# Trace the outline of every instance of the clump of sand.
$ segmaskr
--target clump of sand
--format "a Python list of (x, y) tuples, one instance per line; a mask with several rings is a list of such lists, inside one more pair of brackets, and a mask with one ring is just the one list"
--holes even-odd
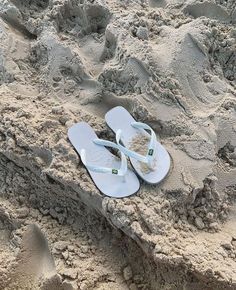
[[(8, 236), (15, 232), (14, 215), (26, 222), (40, 221), (42, 231), (46, 228), (49, 242), (61, 242), (61, 232), (64, 242), (70, 237), (72, 245), (61, 243), (53, 248), (57, 273), (61, 275), (63, 282), (69, 282), (82, 289), (100, 289), (107, 283), (111, 289), (141, 288), (156, 289), (232, 289), (236, 288), (235, 207), (236, 172), (235, 161), (236, 135), (235, 91), (236, 87), (235, 26), (235, 1), (202, 0), (124, 1), (91, 0), (13, 1), (3, 0), (0, 4), (0, 169), (0, 196), (4, 204), (10, 203), (12, 207), (11, 215), (1, 214), (2, 225), (1, 254), (3, 273), (0, 277), (2, 288), (9, 283), (9, 269), (3, 260), (9, 255), (10, 265), (14, 262), (14, 256), (8, 246)], [(139, 192), (131, 198), (115, 200), (103, 196), (95, 187), (67, 138), (67, 129), (75, 122), (84, 121), (89, 123), (100, 137), (112, 140), (113, 136), (104, 121), (104, 114), (111, 108), (118, 105), (124, 106), (138, 121), (150, 124), (160, 137), (161, 142), (173, 157), (171, 174), (158, 186), (142, 185)], [(115, 258), (110, 254), (99, 255), (102, 237), (111, 242), (110, 227), (101, 228), (103, 221), (101, 217), (123, 232), (127, 238), (121, 248), (126, 249), (130, 239), (135, 241), (149, 259), (137, 263), (141, 253), (129, 248), (133, 259), (123, 261), (120, 254)], [(146, 139), (132, 141), (134, 149), (144, 153)], [(121, 242), (116, 240), (111, 252), (116, 252)], [(18, 245), (20, 234), (15, 234), (11, 240)], [(83, 241), (86, 245), (77, 246), (76, 241)], [(150, 275), (145, 274), (151, 263)], [(32, 211), (37, 216), (28, 219)], [(53, 234), (56, 227), (60, 233)], [(91, 212), (96, 211), (96, 218)]]

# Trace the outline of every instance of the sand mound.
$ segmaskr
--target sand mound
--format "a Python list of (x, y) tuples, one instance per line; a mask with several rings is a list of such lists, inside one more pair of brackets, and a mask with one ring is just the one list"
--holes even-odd
[[(0, 5), (0, 101), (0, 196), (4, 207), (10, 200), (12, 216), (21, 215), (26, 223), (38, 224), (42, 230), (49, 225), (46, 234), (49, 244), (58, 242), (60, 230), (66, 227), (63, 237), (70, 235), (74, 249), (77, 239), (82, 240), (84, 228), (82, 224), (90, 224), (88, 234), (94, 236), (96, 247), (100, 247), (101, 237), (95, 236), (98, 229), (104, 221), (106, 225), (100, 233), (106, 239), (105, 248), (112, 242), (112, 230), (108, 223), (125, 234), (125, 243), (115, 241), (111, 251), (117, 251), (114, 257), (110, 252), (99, 257), (99, 251), (93, 252), (88, 236), (83, 243), (91, 250), (73, 250), (67, 245), (51, 251), (55, 262), (50, 279), (40, 281), (42, 289), (61, 287), (87, 289), (104, 289), (106, 282), (111, 289), (158, 289), (236, 289), (236, 234), (235, 230), (236, 164), (236, 62), (235, 1), (197, 1), (169, 0), (161, 1), (133, 0), (91, 1), (87, 0), (11, 1), (3, 0)], [(140, 121), (146, 122), (153, 127), (172, 158), (172, 169), (167, 178), (158, 186), (143, 185), (137, 195), (128, 199), (116, 200), (102, 196), (91, 181), (67, 138), (67, 128), (77, 121), (87, 121), (95, 130), (99, 137), (114, 140), (114, 136), (104, 123), (104, 113), (115, 105), (123, 105)], [(9, 267), (5, 265), (0, 281), (4, 288), (10, 285), (10, 270), (20, 258), (9, 247), (10, 236), (20, 225), (4, 212), (0, 214), (2, 238), (1, 242), (3, 262), (9, 252)], [(35, 247), (30, 250), (24, 259), (33, 253), (37, 256), (40, 249), (37, 267), (26, 263), (33, 272), (34, 277), (43, 276), (41, 264), (53, 265), (53, 260), (40, 231), (36, 228), (25, 238), (34, 241)], [(136, 266), (136, 262), (141, 253), (129, 239), (134, 240), (145, 254)], [(123, 259), (121, 245), (125, 248), (129, 243), (133, 244)], [(91, 262), (88, 268), (83, 260), (88, 256)], [(59, 232), (54, 235), (54, 222), (58, 224)], [(109, 263), (103, 267), (102, 259), (105, 255)], [(33, 218), (28, 212), (38, 213)], [(97, 254), (99, 258), (98, 268), (96, 262)]]

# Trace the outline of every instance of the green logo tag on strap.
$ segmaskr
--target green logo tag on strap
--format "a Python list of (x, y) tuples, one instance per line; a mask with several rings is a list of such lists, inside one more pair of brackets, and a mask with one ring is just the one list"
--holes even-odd
[(150, 156), (152, 156), (154, 152), (154, 150), (153, 149), (149, 149), (148, 154)]
[(118, 174), (118, 170), (114, 169), (112, 169), (112, 174)]

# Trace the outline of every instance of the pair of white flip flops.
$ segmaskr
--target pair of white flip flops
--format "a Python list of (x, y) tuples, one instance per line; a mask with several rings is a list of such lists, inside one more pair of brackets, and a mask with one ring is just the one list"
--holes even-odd
[[(137, 174), (148, 183), (153, 184), (159, 183), (168, 173), (170, 166), (170, 157), (167, 151), (157, 140), (154, 131), (146, 124), (134, 121), (135, 120), (125, 108), (118, 106), (106, 113), (105, 118), (108, 125), (116, 134), (116, 143), (99, 139), (93, 129), (86, 122), (81, 122), (74, 125), (68, 130), (68, 137), (74, 147), (79, 154), (83, 163), (87, 169), (97, 188), (104, 194), (111, 197), (120, 198), (129, 196), (137, 192), (140, 187), (140, 182), (133, 170), (128, 168), (127, 161), (128, 156), (132, 165)], [(129, 149), (132, 143), (145, 137), (149, 143), (146, 147), (146, 156), (140, 154)], [(112, 154), (106, 147), (114, 148), (120, 151), (121, 155), (121, 160)], [(141, 165), (146, 165), (150, 170), (143, 170)], [(149, 135), (147, 131), (151, 132)]]

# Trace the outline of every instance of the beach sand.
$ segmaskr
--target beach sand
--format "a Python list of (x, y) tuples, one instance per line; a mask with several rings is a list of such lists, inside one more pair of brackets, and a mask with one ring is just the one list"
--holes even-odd
[[(20, 289), (61, 290), (81, 289), (126, 290), (144, 289), (149, 290), (211, 290), (236, 289), (236, 34), (236, 2), (231, 0), (10, 0), (2, 0), (0, 4), (0, 290)], [(171, 170), (163, 182), (153, 187), (142, 182), (138, 193), (130, 198), (114, 199), (102, 195), (96, 188), (67, 137), (67, 129), (76, 122), (85, 121), (93, 127), (99, 137), (115, 141), (115, 136), (105, 123), (104, 116), (107, 111), (116, 106), (124, 106), (138, 121), (147, 123), (154, 129), (160, 141), (168, 151), (172, 159)]]

